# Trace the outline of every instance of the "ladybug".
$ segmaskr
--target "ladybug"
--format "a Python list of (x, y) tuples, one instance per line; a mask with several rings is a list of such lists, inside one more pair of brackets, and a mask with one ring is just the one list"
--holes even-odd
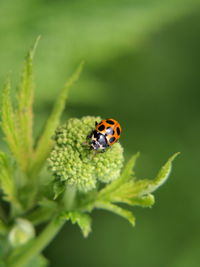
[(97, 121), (95, 124), (95, 131), (94, 129), (89, 137), (90, 139), (90, 146), (92, 150), (103, 152), (109, 147), (119, 140), (120, 136), (122, 130), (120, 125), (119, 122), (111, 118), (100, 121), (99, 124)]

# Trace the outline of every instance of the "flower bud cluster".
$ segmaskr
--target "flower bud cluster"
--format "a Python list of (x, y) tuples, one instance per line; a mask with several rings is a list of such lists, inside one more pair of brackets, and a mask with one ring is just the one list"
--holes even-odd
[(98, 117), (92, 117), (88, 116), (80, 119), (74, 118), (70, 119), (66, 124), (57, 129), (54, 138), (55, 144), (48, 160), (49, 164), (49, 168), (55, 177), (57, 181), (66, 181), (66, 184), (75, 186), (79, 191), (84, 192), (90, 191), (96, 187), (97, 182), (108, 183), (119, 177), (123, 162), (123, 148), (119, 143), (115, 143), (112, 147), (107, 149), (105, 153), (98, 153), (91, 150), (87, 137), (94, 129), (96, 120), (98, 123), (101, 119)]

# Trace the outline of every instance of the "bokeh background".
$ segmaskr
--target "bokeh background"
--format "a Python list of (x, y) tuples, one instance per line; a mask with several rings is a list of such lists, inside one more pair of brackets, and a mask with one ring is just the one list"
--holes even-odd
[(175, 161), (172, 174), (166, 184), (155, 193), (156, 203), (152, 209), (133, 208), (138, 223), (134, 229), (123, 219), (107, 212), (97, 210), (93, 214), (93, 232), (87, 239), (83, 238), (78, 228), (68, 223), (50, 246), (45, 250), (45, 254), (50, 260), (51, 266), (64, 267), (68, 266), (73, 267), (91, 266), (100, 267), (147, 267), (195, 267), (200, 266), (200, 175), (199, 167), (200, 139), (200, 0), (98, 0), (72, 1), (56, 0), (0, 0), (0, 82), (2, 87), (6, 76), (11, 70), (14, 89), (22, 66), (22, 60), (26, 52), (39, 34), (42, 36), (34, 61), (36, 82), (35, 123), (35, 136), (39, 133), (44, 122), (50, 111), (58, 91), (82, 59), (86, 62), (84, 70), (79, 81), (71, 92), (63, 120), (73, 116), (80, 117), (86, 115), (99, 115), (103, 117), (114, 117), (121, 122), (123, 129), (121, 142), (124, 147), (126, 159), (139, 150), (141, 154), (136, 169), (139, 178), (153, 178), (160, 167), (171, 154), (180, 150), (181, 154)]

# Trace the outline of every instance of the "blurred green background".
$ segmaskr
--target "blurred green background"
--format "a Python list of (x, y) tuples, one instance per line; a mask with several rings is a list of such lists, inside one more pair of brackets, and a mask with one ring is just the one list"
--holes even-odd
[(124, 147), (126, 159), (139, 150), (141, 154), (136, 170), (139, 178), (153, 178), (160, 167), (171, 154), (180, 150), (181, 155), (176, 159), (171, 177), (165, 185), (156, 192), (156, 203), (153, 209), (133, 208), (137, 221), (136, 227), (132, 228), (124, 219), (103, 211), (94, 211), (93, 216), (93, 233), (85, 240), (77, 227), (67, 224), (51, 245), (46, 249), (45, 254), (50, 260), (51, 266), (64, 267), (80, 267), (84, 266), (107, 267), (147, 267), (193, 267), (200, 266), (200, 174), (199, 170), (200, 102), (200, 0), (194, 0), (120, 0), (72, 1), (56, 0), (0, 0), (0, 80), (2, 87), (7, 73), (11, 70), (14, 89), (22, 66), (22, 60), (26, 52), (38, 35), (42, 36), (35, 58), (36, 96), (35, 109), (36, 113), (35, 136), (39, 132), (52, 107), (55, 97), (67, 78), (83, 58), (86, 62), (85, 67), (80, 79), (71, 93), (63, 120), (70, 116), (99, 115), (103, 117), (114, 117), (121, 122), (123, 129), (121, 142)]

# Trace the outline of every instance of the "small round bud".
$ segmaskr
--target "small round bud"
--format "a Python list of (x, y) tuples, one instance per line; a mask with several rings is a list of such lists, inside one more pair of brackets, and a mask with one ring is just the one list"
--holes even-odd
[(121, 170), (124, 158), (123, 157), (123, 148), (119, 143), (115, 143), (112, 147), (108, 148), (104, 153), (95, 153), (90, 148), (89, 142), (87, 140), (87, 136), (91, 134), (95, 127), (95, 122), (101, 121), (101, 118), (88, 116), (80, 119), (74, 118), (70, 119), (66, 124), (57, 129), (54, 137), (55, 145), (48, 160), (50, 170), (51, 170), (57, 181), (66, 181), (66, 184), (75, 186), (79, 191), (84, 192), (90, 191), (96, 187), (97, 182), (109, 183), (111, 181), (118, 178)]
[(34, 238), (35, 234), (35, 231), (33, 225), (28, 220), (20, 218), (19, 217), (16, 221), (16, 223), (9, 233), (8, 238), (10, 243), (13, 247), (17, 247), (23, 245), (33, 238)]

